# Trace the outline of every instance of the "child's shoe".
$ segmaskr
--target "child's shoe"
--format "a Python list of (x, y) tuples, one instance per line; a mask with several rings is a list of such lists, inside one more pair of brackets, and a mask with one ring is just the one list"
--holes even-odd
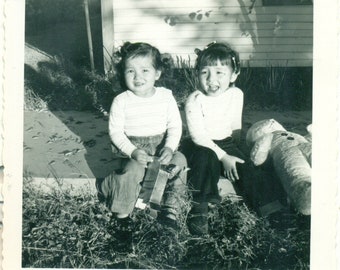
[(132, 237), (133, 229), (134, 225), (132, 220), (129, 216), (125, 218), (116, 218), (115, 221), (115, 226), (114, 231), (115, 229), (115, 235), (114, 235), (117, 240), (117, 248), (119, 252), (127, 253), (132, 252)]
[(179, 228), (179, 226), (175, 216), (172, 214), (167, 213), (163, 212), (162, 212), (158, 214), (157, 218), (160, 224), (161, 224), (166, 227), (175, 231), (177, 231)]
[(188, 223), (188, 228), (190, 233), (194, 235), (200, 236), (207, 235), (208, 233), (208, 203), (204, 202), (193, 206), (189, 214)]
[(198, 214), (196, 215), (191, 215), (189, 218), (188, 223), (188, 227), (189, 231), (192, 235), (203, 236), (208, 234), (208, 219), (206, 215)]

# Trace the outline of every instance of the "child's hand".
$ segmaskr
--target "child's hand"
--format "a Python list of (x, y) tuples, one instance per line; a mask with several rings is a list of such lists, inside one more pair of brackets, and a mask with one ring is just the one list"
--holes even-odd
[(237, 172), (236, 163), (244, 163), (244, 160), (241, 159), (237, 157), (226, 154), (222, 157), (221, 161), (223, 165), (225, 171), (225, 175), (229, 180), (234, 181), (239, 179), (238, 173)]
[(131, 157), (140, 163), (145, 167), (146, 167), (148, 162), (152, 162), (153, 160), (153, 158), (147, 154), (144, 150), (136, 148), (133, 152), (132, 151)]
[(168, 164), (172, 158), (173, 157), (173, 153), (172, 149), (171, 149), (168, 147), (163, 147), (165, 148), (161, 149), (160, 153), (159, 162), (162, 164)]

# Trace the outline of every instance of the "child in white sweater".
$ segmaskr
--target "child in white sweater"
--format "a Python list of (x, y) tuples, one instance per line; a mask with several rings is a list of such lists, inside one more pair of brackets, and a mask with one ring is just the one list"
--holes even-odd
[(122, 158), (122, 168), (106, 177), (99, 187), (101, 195), (105, 197), (107, 205), (116, 217), (117, 229), (122, 237), (126, 233), (122, 240), (132, 233), (132, 221), (129, 215), (133, 210), (140, 191), (147, 164), (157, 158), (161, 164), (172, 164), (180, 167), (180, 172), (171, 181), (170, 189), (166, 190), (162, 207), (162, 216), (175, 224), (178, 213), (182, 206), (177, 197), (184, 193), (186, 182), (186, 160), (183, 154), (176, 151), (181, 137), (182, 124), (177, 104), (170, 90), (162, 87), (154, 87), (155, 82), (160, 78), (162, 71), (162, 63), (159, 50), (146, 43), (131, 43), (127, 42), (120, 49), (121, 59), (119, 66), (123, 84), (126, 90), (114, 99), (111, 108), (109, 118), (109, 134), (115, 150), (115, 154)]
[(195, 49), (198, 56), (196, 63), (196, 67), (198, 74), (201, 89), (193, 92), (187, 99), (185, 110), (188, 128), (191, 139), (184, 144), (183, 150), (187, 158), (190, 170), (188, 177), (189, 187), (193, 188), (193, 196), (194, 204), (192, 208), (188, 225), (191, 233), (200, 235), (208, 233), (208, 223), (207, 219), (208, 205), (219, 203), (221, 199), (219, 195), (217, 184), (221, 174), (233, 181), (238, 180), (241, 176), (241, 168), (245, 161), (245, 157), (235, 144), (233, 136), (235, 135), (239, 136), (241, 128), (243, 104), (243, 92), (238, 88), (233, 85), (238, 76), (240, 71), (240, 66), (238, 54), (227, 45), (219, 43), (209, 44), (203, 51)]

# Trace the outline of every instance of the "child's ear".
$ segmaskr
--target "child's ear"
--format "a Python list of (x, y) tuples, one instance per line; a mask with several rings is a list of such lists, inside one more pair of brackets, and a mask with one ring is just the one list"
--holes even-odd
[(157, 81), (160, 77), (162, 73), (162, 71), (160, 70), (156, 70), (156, 79)]
[(235, 82), (239, 74), (239, 72), (237, 73), (233, 72), (231, 76), (230, 82), (233, 83)]

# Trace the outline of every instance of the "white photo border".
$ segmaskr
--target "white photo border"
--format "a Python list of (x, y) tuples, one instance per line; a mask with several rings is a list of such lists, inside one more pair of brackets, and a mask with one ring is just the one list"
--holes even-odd
[[(311, 257), (311, 269), (340, 269), (340, 259), (336, 257), (340, 252), (340, 236), (335, 232), (340, 231), (339, 213), (340, 205), (339, 195), (340, 191), (339, 184), (340, 167), (338, 154), (339, 150), (339, 139), (338, 128), (340, 124), (340, 113), (338, 108), (340, 88), (339, 68), (340, 58), (340, 37), (338, 25), (340, 25), (340, 6), (339, 1), (327, 0), (315, 0), (314, 5), (314, 39), (313, 84), (313, 185), (312, 198)], [(25, 1), (21, 0), (0, 0), (1, 13), (0, 17), (1, 61), (1, 80), (0, 97), (2, 118), (3, 133), (1, 139), (3, 153), (2, 159), (5, 167), (2, 188), (4, 203), (3, 207), (2, 264), (2, 269), (21, 269), (22, 213), (23, 130), (24, 48)]]

